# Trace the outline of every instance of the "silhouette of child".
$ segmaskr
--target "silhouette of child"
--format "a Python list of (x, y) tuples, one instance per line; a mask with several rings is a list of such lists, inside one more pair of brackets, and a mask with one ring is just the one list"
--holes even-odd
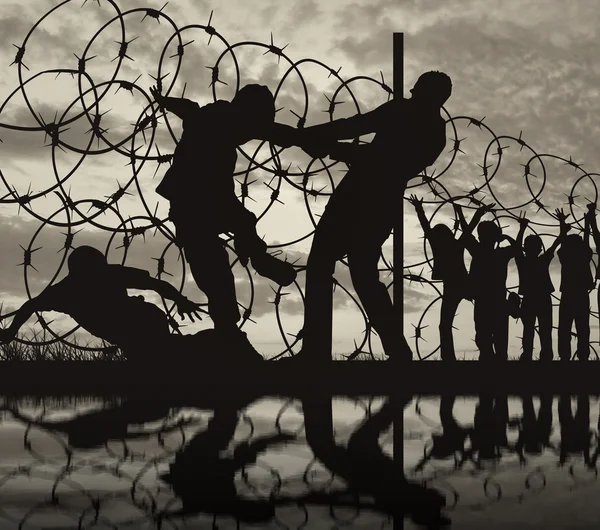
[(226, 333), (235, 344), (248, 345), (247, 336), (236, 326), (240, 318), (234, 281), (226, 248), (220, 234), (229, 232), (234, 234), (234, 247), (244, 267), (250, 260), (257, 273), (283, 286), (293, 283), (297, 273), (291, 264), (277, 259), (267, 252), (267, 245), (258, 235), (256, 229), (257, 217), (245, 208), (235, 195), (233, 176), (236, 164), (238, 147), (253, 139), (268, 140), (284, 147), (292, 146), (297, 130), (274, 122), (275, 114), (274, 96), (265, 85), (247, 85), (238, 91), (232, 102), (220, 100), (202, 107), (197, 103), (187, 99), (162, 96), (153, 86), (150, 90), (159, 106), (177, 115), (183, 122), (183, 133), (174, 153), (172, 164), (156, 191), (170, 202), (170, 219), (175, 224), (178, 244), (182, 247), (195, 282), (208, 298), (208, 311), (214, 323), (215, 329)]
[[(598, 230), (596, 218), (595, 213), (596, 207), (596, 203), (589, 203), (587, 206), (589, 213), (588, 218), (592, 236), (594, 241), (596, 255), (600, 252), (600, 231)], [(600, 262), (596, 268), (596, 273), (595, 278), (596, 280), (600, 279)], [(598, 308), (600, 308), (600, 289), (597, 290), (597, 296)]]
[(462, 235), (456, 240), (450, 228), (443, 224), (437, 224), (432, 228), (423, 210), (422, 203), (415, 195), (411, 195), (409, 201), (414, 206), (425, 235), (431, 246), (433, 257), (432, 279), (441, 280), (443, 284), (443, 293), (439, 326), (441, 358), (443, 360), (456, 360), (453, 340), (452, 327), (458, 305), (463, 299), (472, 300), (472, 295), (467, 271), (464, 261), (465, 239), (470, 234), (485, 212), (489, 211), (495, 205), (483, 206), (478, 209), (470, 224), (465, 223), (460, 206), (455, 205), (455, 210), (463, 231)]
[[(427, 72), (420, 76), (412, 90), (411, 99), (396, 98), (367, 113), (302, 129), (300, 145), (309, 155), (320, 158), (325, 156), (349, 162), (350, 169), (332, 195), (316, 228), (306, 268), (305, 311), (302, 351), (290, 359), (330, 360), (332, 343), (333, 277), (336, 262), (347, 255), (353, 286), (365, 310), (370, 324), (380, 337), (385, 355), (409, 361), (412, 355), (398, 322), (386, 285), (380, 281), (378, 267), (382, 247), (397, 222), (398, 201), (403, 197), (407, 182), (434, 164), (446, 145), (446, 123), (439, 111), (452, 93), (451, 79), (443, 72)], [(337, 140), (352, 139), (375, 132), (373, 140), (367, 145), (344, 144)]]
[(194, 322), (193, 314), (198, 317), (199, 305), (189, 300), (167, 282), (154, 278), (145, 270), (107, 263), (104, 255), (98, 250), (89, 246), (80, 246), (73, 250), (68, 259), (69, 274), (56, 284), (46, 288), (41, 294), (24, 303), (16, 313), (10, 326), (0, 331), (0, 342), (11, 342), (22, 326), (35, 312), (54, 311), (68, 315), (90, 333), (129, 352), (138, 352), (143, 354), (168, 340), (171, 335), (166, 314), (155, 305), (144, 301), (142, 297), (129, 297), (126, 289), (153, 290), (163, 297), (175, 301), (181, 318), (186, 315)]
[[(514, 258), (518, 250), (515, 241), (507, 235), (503, 235), (500, 227), (492, 221), (482, 221), (477, 227), (479, 241), (470, 233), (465, 238), (465, 246), (471, 255), (472, 259), (469, 275), (474, 295), (474, 321), (476, 334), (475, 341), (480, 352), (480, 360), (487, 361), (494, 359), (501, 360), (508, 360), (508, 343), (509, 309), (507, 298), (506, 282), (509, 261)], [(498, 246), (504, 238), (512, 244), (506, 247)]]
[[(538, 322), (541, 347), (540, 352), (540, 360), (551, 361), (553, 357), (552, 334), (552, 299), (551, 294), (554, 290), (549, 271), (550, 264), (558, 247), (563, 241), (566, 234), (570, 228), (562, 222), (560, 234), (546, 251), (542, 253), (542, 239), (536, 235), (528, 235), (523, 244), (524, 229), (520, 230), (517, 240), (517, 244), (521, 251), (517, 253), (515, 259), (519, 273), (519, 292), (522, 296), (521, 317), (523, 324), (523, 337), (522, 342), (523, 352), (519, 359), (523, 361), (532, 361), (533, 345), (536, 319)], [(529, 220), (523, 217), (519, 219), (522, 228), (528, 225)], [(556, 213), (559, 218), (563, 215), (562, 211), (557, 210)]]
[[(590, 330), (589, 321), (590, 310), (589, 303), (589, 293), (594, 287), (594, 281), (590, 267), (593, 253), (589, 245), (590, 225), (590, 212), (585, 216), (584, 237), (573, 234), (565, 237), (557, 254), (561, 264), (561, 297), (559, 305), (558, 344), (560, 360), (569, 361), (571, 357), (571, 331), (574, 322), (576, 328), (577, 336), (577, 349), (576, 354), (579, 360), (583, 361), (588, 359)], [(565, 223), (566, 216), (562, 215), (559, 220), (561, 224), (561, 231)]]

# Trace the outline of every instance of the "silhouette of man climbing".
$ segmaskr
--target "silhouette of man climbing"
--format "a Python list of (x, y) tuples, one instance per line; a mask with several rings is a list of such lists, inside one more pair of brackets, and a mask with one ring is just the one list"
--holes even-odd
[(120, 347), (128, 355), (146, 355), (161, 345), (165, 345), (171, 336), (167, 316), (158, 306), (144, 301), (143, 297), (129, 297), (126, 289), (153, 290), (163, 297), (174, 301), (181, 317), (187, 316), (194, 322), (194, 315), (198, 318), (199, 305), (189, 300), (167, 282), (151, 277), (147, 271), (115, 264), (108, 264), (104, 255), (98, 250), (89, 246), (80, 246), (73, 250), (68, 259), (68, 275), (56, 284), (46, 288), (41, 294), (24, 303), (16, 313), (10, 326), (0, 331), (0, 342), (11, 342), (22, 326), (35, 312), (54, 311), (68, 315), (87, 331), (95, 336)]
[[(542, 253), (542, 239), (536, 235), (530, 235), (523, 241), (524, 230), (520, 230), (517, 239), (517, 245), (521, 250), (515, 257), (519, 273), (519, 292), (522, 296), (521, 317), (523, 324), (523, 337), (522, 342), (523, 352), (519, 359), (523, 361), (532, 361), (533, 345), (536, 319), (539, 324), (540, 346), (540, 360), (549, 361), (553, 360), (552, 331), (552, 298), (551, 294), (554, 290), (549, 271), (550, 264), (558, 247), (570, 229), (565, 223), (561, 223), (561, 232), (546, 251)], [(527, 227), (529, 220), (524, 217), (518, 219), (522, 227)], [(559, 219), (564, 215), (561, 210), (556, 210), (556, 214)]]
[[(442, 72), (426, 72), (416, 82), (410, 99), (396, 98), (365, 114), (305, 128), (300, 146), (312, 157), (328, 157), (346, 162), (350, 169), (332, 195), (316, 228), (307, 264), (305, 294), (305, 316), (302, 351), (292, 358), (330, 361), (332, 343), (333, 275), (336, 262), (347, 255), (353, 286), (365, 310), (370, 324), (380, 337), (386, 356), (410, 361), (411, 353), (395, 315), (387, 288), (379, 279), (378, 263), (383, 243), (387, 240), (396, 221), (398, 204), (402, 201), (407, 182), (434, 164), (446, 145), (445, 121), (440, 114), (440, 109), (452, 93), (451, 79)], [(343, 144), (336, 140), (351, 139), (375, 132), (372, 142), (367, 145)]]
[(454, 206), (463, 234), (456, 240), (450, 228), (443, 224), (438, 224), (432, 228), (423, 210), (422, 203), (415, 195), (411, 195), (409, 201), (414, 206), (425, 235), (431, 245), (433, 256), (433, 262), (432, 279), (441, 280), (443, 285), (443, 292), (439, 327), (441, 360), (456, 360), (452, 330), (453, 323), (458, 306), (463, 299), (472, 300), (472, 295), (467, 271), (464, 261), (465, 239), (473, 230), (485, 213), (493, 208), (495, 204), (480, 207), (468, 225), (465, 220), (459, 205)]
[[(509, 310), (506, 286), (509, 261), (516, 256), (518, 249), (515, 241), (507, 235), (503, 235), (500, 227), (492, 221), (481, 221), (477, 227), (479, 242), (471, 233), (465, 237), (465, 245), (472, 257), (469, 276), (471, 280), (474, 296), (474, 307), (475, 341), (480, 353), (480, 360), (484, 361), (508, 359), (508, 344)], [(509, 241), (511, 245), (504, 247), (498, 245), (505, 239)]]
[[(589, 245), (590, 225), (590, 217), (594, 214), (589, 210), (585, 217), (584, 230), (584, 237), (574, 234), (565, 237), (557, 254), (561, 264), (561, 297), (559, 305), (558, 342), (559, 354), (561, 361), (569, 361), (571, 357), (571, 331), (574, 323), (576, 328), (577, 336), (577, 347), (576, 354), (579, 360), (584, 361), (589, 358), (589, 343), (590, 331), (589, 318), (590, 314), (589, 299), (589, 293), (594, 287), (594, 281), (590, 266), (593, 254)], [(559, 219), (562, 231), (565, 224), (566, 216), (562, 215)]]
[(258, 235), (256, 229), (257, 217), (245, 208), (235, 195), (233, 175), (235, 171), (238, 147), (253, 139), (270, 141), (285, 148), (291, 146), (297, 137), (297, 129), (274, 122), (275, 114), (274, 96), (265, 85), (247, 85), (239, 90), (232, 102), (220, 100), (202, 107), (197, 103), (187, 99), (162, 96), (154, 86), (150, 90), (158, 105), (179, 117), (183, 123), (183, 133), (174, 153), (172, 164), (156, 191), (170, 202), (170, 219), (175, 224), (177, 242), (183, 250), (196, 284), (208, 297), (208, 310), (216, 330), (229, 337), (229, 341), (247, 351), (251, 347), (245, 334), (236, 326), (240, 319), (233, 274), (231, 270), (227, 251), (219, 234), (230, 232), (234, 234), (234, 247), (243, 266), (250, 262), (257, 273), (283, 286), (293, 283), (297, 274), (292, 264), (278, 260), (267, 252), (267, 245)]

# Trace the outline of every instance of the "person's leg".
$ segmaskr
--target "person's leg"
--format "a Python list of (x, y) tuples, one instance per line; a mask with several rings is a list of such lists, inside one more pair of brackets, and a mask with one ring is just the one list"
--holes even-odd
[(480, 296), (476, 296), (474, 300), (474, 314), (475, 336), (475, 341), (480, 353), (479, 360), (488, 361), (492, 359), (494, 354), (493, 347), (493, 339), (491, 322), (493, 318), (493, 308), (488, 300), (484, 297)]
[(590, 348), (590, 327), (589, 320), (590, 316), (589, 295), (587, 291), (580, 294), (577, 299), (577, 303), (574, 316), (577, 335), (577, 352), (576, 352), (578, 359), (583, 361), (588, 360)]
[(230, 220), (234, 234), (234, 247), (243, 265), (250, 260), (253, 267), (258, 274), (273, 281), (282, 286), (292, 285), (296, 278), (296, 272), (294, 266), (290, 263), (280, 260), (268, 253), (268, 247), (264, 240), (258, 236), (256, 229), (257, 218), (253, 213), (244, 208), (237, 198), (231, 207), (231, 215)]
[(524, 296), (523, 299), (521, 313), (521, 318), (523, 326), (523, 330), (522, 347), (523, 351), (520, 357), (520, 360), (527, 361), (531, 361), (532, 359), (534, 336), (534, 329), (536, 314), (534, 301), (528, 296)]
[(553, 359), (552, 329), (553, 311), (551, 294), (549, 294), (539, 298), (537, 305), (537, 310), (539, 330), (541, 348), (540, 349), (540, 360), (549, 361)]
[(208, 298), (208, 311), (216, 330), (223, 329), (229, 330), (236, 327), (240, 317), (236, 294), (234, 278), (230, 265), (227, 251), (222, 240), (216, 235), (199, 237), (192, 242), (186, 242), (184, 249), (185, 257), (193, 277), (198, 287)]
[(456, 360), (453, 338), (453, 331), (452, 327), (458, 306), (463, 298), (462, 291), (457, 289), (445, 282), (440, 314), (440, 322), (439, 326), (440, 340), (440, 355), (442, 360)]
[(494, 324), (493, 337), (493, 341), (496, 357), (500, 360), (508, 360), (508, 344), (509, 322), (508, 306), (506, 298), (506, 295), (496, 298), (493, 326)]
[(406, 350), (405, 341), (402, 330), (402, 323), (398, 321), (386, 284), (380, 281), (378, 266), (381, 250), (380, 240), (376, 239), (370, 240), (365, 237), (371, 235), (358, 233), (355, 237), (352, 247), (348, 254), (348, 262), (353, 285), (367, 315), (369, 322), (380, 338), (386, 355), (404, 359), (410, 359), (409, 354)]
[(569, 361), (571, 357), (571, 330), (574, 317), (572, 309), (572, 305), (569, 294), (565, 292), (562, 292), (559, 307), (558, 340), (558, 346), (559, 356), (561, 361)]

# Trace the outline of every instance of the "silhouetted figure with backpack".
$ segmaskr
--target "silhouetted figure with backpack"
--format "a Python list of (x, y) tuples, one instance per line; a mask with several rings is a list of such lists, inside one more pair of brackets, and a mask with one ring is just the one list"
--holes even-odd
[(0, 342), (10, 342), (25, 323), (35, 312), (55, 311), (68, 315), (87, 331), (95, 336), (120, 347), (127, 356), (144, 358), (149, 352), (168, 345), (171, 336), (167, 315), (156, 305), (145, 302), (142, 296), (129, 297), (126, 289), (151, 290), (166, 298), (174, 301), (181, 317), (188, 316), (194, 322), (194, 315), (199, 318), (199, 305), (189, 300), (167, 282), (151, 277), (148, 271), (116, 264), (108, 264), (104, 255), (98, 250), (89, 246), (80, 246), (73, 250), (68, 259), (68, 275), (56, 284), (48, 287), (39, 295), (24, 303), (16, 313), (10, 326), (0, 331)]
[[(589, 358), (589, 347), (590, 329), (589, 318), (590, 314), (589, 293), (594, 287), (594, 281), (590, 266), (593, 254), (589, 244), (590, 227), (589, 223), (590, 211), (585, 217), (583, 239), (580, 235), (572, 234), (565, 237), (557, 254), (561, 264), (561, 297), (559, 305), (558, 348), (561, 361), (569, 361), (571, 357), (571, 331), (574, 323), (577, 331), (577, 347), (576, 354), (579, 360), (584, 361)], [(561, 226), (561, 230), (565, 230), (566, 215), (562, 214), (559, 219)]]
[[(516, 255), (518, 251), (516, 241), (507, 235), (503, 235), (500, 227), (492, 221), (481, 221), (477, 228), (479, 242), (470, 233), (465, 239), (465, 245), (472, 257), (469, 275), (474, 295), (474, 307), (475, 341), (480, 353), (480, 361), (508, 360), (509, 303), (508, 305), (506, 283), (509, 263)], [(511, 245), (504, 247), (498, 246), (505, 238)]]
[[(562, 242), (570, 227), (562, 222), (560, 234), (546, 251), (542, 252), (543, 247), (541, 238), (533, 234), (526, 237), (523, 243), (524, 230), (520, 230), (517, 240), (517, 244), (521, 251), (517, 253), (515, 259), (519, 273), (519, 294), (523, 297), (521, 309), (521, 319), (523, 323), (523, 337), (522, 342), (523, 352), (520, 357), (520, 361), (532, 361), (533, 347), (536, 319), (539, 325), (540, 347), (540, 361), (551, 361), (553, 357), (552, 334), (552, 294), (554, 290), (549, 271), (550, 264), (558, 247)], [(524, 217), (519, 220), (522, 226), (527, 226), (528, 220)], [(557, 216), (563, 215), (557, 210)]]
[(183, 133), (174, 153), (172, 164), (156, 191), (170, 202), (170, 218), (176, 228), (176, 239), (184, 254), (196, 283), (208, 298), (208, 310), (217, 331), (229, 338), (232, 347), (251, 348), (246, 335), (236, 326), (240, 318), (233, 274), (231, 270), (227, 251), (219, 234), (234, 233), (234, 247), (243, 266), (250, 262), (257, 273), (283, 286), (293, 283), (297, 274), (292, 264), (277, 259), (267, 252), (267, 245), (258, 235), (256, 229), (257, 217), (245, 208), (235, 195), (233, 176), (236, 168), (237, 148), (251, 140), (267, 140), (284, 147), (290, 147), (297, 139), (297, 129), (274, 122), (275, 110), (274, 98), (268, 87), (260, 85), (246, 85), (238, 91), (232, 102), (220, 100), (202, 107), (189, 99), (164, 97), (153, 87), (151, 93), (160, 107), (174, 113), (183, 121)]
[[(410, 361), (412, 355), (401, 329), (386, 286), (379, 278), (378, 264), (382, 247), (397, 222), (397, 210), (409, 180), (416, 177), (435, 162), (446, 145), (446, 124), (439, 111), (451, 94), (452, 86), (450, 78), (442, 72), (427, 72), (420, 77), (412, 90), (411, 99), (396, 98), (365, 114), (305, 128), (300, 146), (312, 157), (330, 156), (335, 159), (346, 161), (350, 169), (332, 195), (316, 228), (306, 268), (305, 309), (302, 351), (293, 358), (314, 361), (331, 360), (333, 293), (333, 275), (336, 262), (347, 256), (352, 282), (372, 327), (380, 337), (386, 356)], [(367, 145), (343, 144), (336, 140), (351, 139), (375, 132), (372, 142)]]
[(433, 255), (433, 265), (432, 276), (433, 280), (441, 280), (443, 285), (443, 292), (441, 308), (439, 329), (440, 335), (440, 354), (442, 360), (456, 360), (452, 328), (457, 308), (463, 299), (472, 300), (472, 294), (470, 286), (468, 273), (464, 262), (465, 240), (478, 223), (482, 216), (495, 205), (483, 206), (479, 208), (470, 223), (466, 223), (459, 205), (455, 205), (455, 212), (461, 223), (462, 234), (457, 240), (450, 228), (441, 223), (431, 227), (422, 207), (422, 199), (418, 199), (415, 195), (411, 195), (409, 202), (414, 206), (425, 236), (430, 243)]

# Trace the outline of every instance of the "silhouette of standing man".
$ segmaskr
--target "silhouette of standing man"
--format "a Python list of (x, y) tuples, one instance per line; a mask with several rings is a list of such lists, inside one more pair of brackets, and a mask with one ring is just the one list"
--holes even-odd
[[(450, 78), (442, 72), (427, 72), (417, 80), (410, 99), (396, 98), (365, 114), (305, 128), (301, 146), (310, 156), (346, 160), (350, 169), (331, 197), (316, 228), (306, 270), (305, 311), (302, 351), (293, 357), (298, 359), (331, 360), (333, 276), (336, 262), (347, 255), (353, 286), (367, 314), (370, 324), (380, 337), (386, 356), (410, 360), (411, 352), (394, 315), (393, 306), (386, 287), (379, 279), (378, 264), (382, 246), (391, 233), (397, 214), (398, 203), (402, 201), (407, 182), (434, 164), (446, 145), (445, 121), (440, 114), (440, 109), (451, 95), (452, 87)], [(352, 139), (370, 133), (376, 133), (371, 144), (358, 146), (336, 142), (343, 139)]]
[(256, 233), (257, 217), (243, 206), (236, 196), (233, 181), (237, 158), (237, 148), (250, 140), (268, 140), (284, 147), (291, 146), (297, 132), (294, 128), (274, 122), (275, 114), (274, 98), (268, 87), (260, 85), (246, 85), (238, 91), (232, 102), (220, 100), (202, 107), (197, 103), (187, 99), (162, 96), (154, 86), (149, 90), (159, 106), (177, 115), (183, 122), (183, 133), (174, 153), (173, 162), (156, 191), (170, 201), (170, 219), (175, 224), (178, 244), (182, 247), (195, 281), (208, 298), (208, 311), (216, 329), (234, 345), (254, 351), (245, 334), (236, 326), (240, 318), (233, 275), (224, 243), (219, 234), (233, 232), (235, 249), (244, 267), (250, 260), (257, 273), (283, 286), (293, 283), (297, 273), (291, 264), (277, 259), (268, 253), (266, 244)]

